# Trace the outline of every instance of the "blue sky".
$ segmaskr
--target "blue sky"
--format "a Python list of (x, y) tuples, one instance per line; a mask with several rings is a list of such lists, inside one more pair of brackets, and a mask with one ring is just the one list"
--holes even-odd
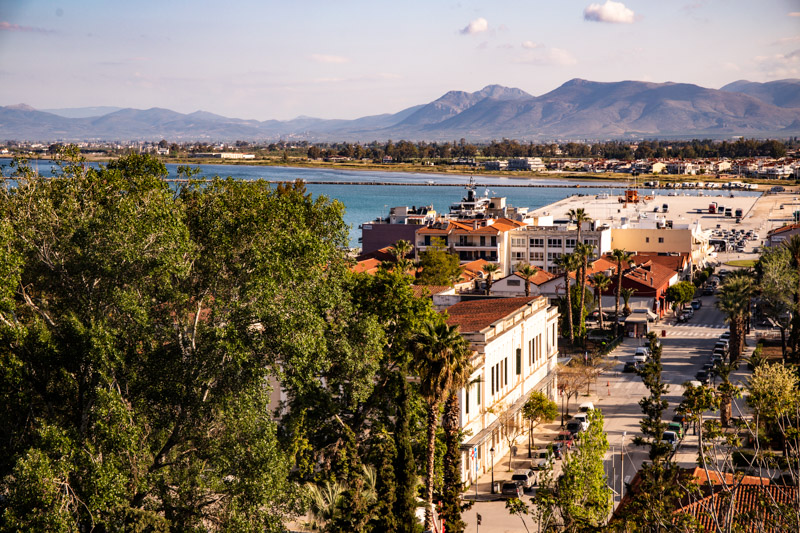
[(395, 111), (433, 100), (449, 90), (475, 91), (491, 83), (519, 88), (535, 95), (542, 95), (574, 77), (602, 81), (632, 80), (685, 82), (715, 88), (736, 80), (766, 81), (800, 77), (800, 0), (567, 0), (421, 1), (349, 0), (271, 1), (139, 0), (132, 2), (101, 0), (45, 1), (0, 0), (0, 105), (24, 103), (40, 108), (111, 106), (140, 108), (163, 107), (186, 113), (200, 109), (230, 117), (281, 120), (303, 115), (327, 118), (350, 118)]

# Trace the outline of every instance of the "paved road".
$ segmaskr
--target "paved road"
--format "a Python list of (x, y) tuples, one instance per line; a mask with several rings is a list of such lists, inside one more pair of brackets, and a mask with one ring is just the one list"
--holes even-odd
[[(630, 360), (641, 341), (629, 338), (610, 355), (616, 362), (611, 371), (601, 377), (588, 397), (580, 397), (579, 402), (590, 400), (603, 412), (610, 449), (605, 461), (609, 484), (619, 495), (623, 479), (629, 482), (644, 460), (648, 460), (646, 448), (633, 445), (632, 438), (642, 433), (639, 425), (642, 415), (638, 400), (649, 394), (638, 375), (621, 372), (624, 362)], [(724, 315), (714, 307), (715, 296), (700, 297), (702, 306), (687, 323), (678, 324), (670, 317), (655, 325), (655, 330), (660, 334), (664, 329), (662, 360), (664, 382), (670, 386), (666, 397), (670, 405), (663, 418), (670, 420), (675, 409), (682, 399), (683, 383), (692, 379), (708, 360), (716, 340), (727, 327), (724, 323)], [(476, 531), (476, 512), (482, 515), (483, 521), (479, 531), (487, 533), (503, 533), (525, 531), (518, 517), (508, 515), (504, 502), (483, 502), (477, 503), (464, 517), (468, 531)], [(689, 467), (695, 465), (697, 449), (691, 434), (684, 439), (676, 454), (676, 459), (682, 466)], [(537, 435), (538, 444), (549, 439), (558, 428), (555, 423), (545, 435)], [(505, 467), (495, 470), (495, 480), (505, 479), (510, 476)], [(489, 480), (481, 478), (478, 491), (488, 493)], [(734, 374), (734, 381), (744, 381), (746, 371)], [(627, 434), (624, 440), (625, 460), (622, 467), (623, 432)], [(528, 519), (528, 527), (534, 532), (535, 526)], [(525, 447), (520, 446), (520, 457), (525, 453)], [(619, 499), (615, 495), (615, 505)]]

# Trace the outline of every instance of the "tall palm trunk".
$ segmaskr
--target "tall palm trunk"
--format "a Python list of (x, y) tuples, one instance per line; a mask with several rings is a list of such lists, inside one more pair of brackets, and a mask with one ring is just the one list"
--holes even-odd
[(571, 293), (569, 279), (569, 270), (565, 270), (564, 276), (565, 288), (566, 292), (567, 310), (569, 326), (569, 334), (570, 344), (574, 344), (574, 327), (572, 310)]
[(431, 530), (433, 524), (432, 507), (434, 484), (435, 450), (435, 444), (436, 430), (438, 425), (439, 407), (439, 401), (436, 401), (429, 405), (427, 436), (427, 463), (426, 482), (425, 519), (424, 530)]
[(585, 302), (585, 294), (587, 277), (588, 263), (588, 255), (583, 255), (582, 260), (580, 291), (580, 295), (579, 318), (580, 330), (582, 337), (585, 333), (585, 314), (584, 310)]
[(599, 325), (601, 330), (605, 329), (604, 319), (602, 305), (602, 292), (596, 287), (595, 291), (598, 304), (598, 311)]
[(617, 277), (616, 299), (615, 304), (615, 329), (616, 333), (619, 333), (620, 326), (619, 325), (620, 307), (620, 303), (622, 284), (622, 271), (621, 262), (618, 262)]
[(459, 422), (460, 404), (456, 391), (451, 390), (445, 403), (442, 425), (445, 435), (446, 452), (443, 461), (443, 481), (444, 489), (441, 518), (445, 521), (448, 533), (463, 533), (466, 525), (461, 518), (461, 493), (463, 489), (463, 484), (461, 476), (461, 458)]

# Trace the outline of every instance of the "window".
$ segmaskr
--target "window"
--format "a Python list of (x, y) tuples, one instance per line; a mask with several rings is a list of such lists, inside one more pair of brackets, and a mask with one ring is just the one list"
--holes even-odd
[(525, 238), (512, 238), (512, 246), (515, 247), (525, 247)]
[(508, 383), (508, 370), (507, 365), (508, 367), (507, 359), (509, 358), (505, 358), (504, 361), (503, 367), (504, 381), (504, 385), (505, 387)]
[(560, 248), (562, 245), (562, 239), (560, 238), (548, 238), (548, 247), (556, 247)]
[(563, 254), (560, 252), (548, 252), (548, 261), (552, 262), (560, 258)]
[(664, 243), (664, 239), (663, 237), (659, 237), (658, 240), (659, 243)]
[(467, 246), (469, 241), (467, 236), (459, 236), (459, 245), (462, 246)]
[(646, 237), (645, 240), (646, 243), (649, 243), (650, 242), (650, 238), (648, 237)]
[(480, 246), (485, 246), (485, 241), (486, 243), (485, 236), (481, 236), (480, 239)]
[(565, 246), (568, 248), (574, 248), (576, 245), (576, 239), (573, 239), (569, 238), (565, 240)]
[(583, 239), (583, 241), (584, 243), (592, 246), (596, 246), (597, 244), (597, 240), (592, 238), (586, 238), (588, 239)]
[(481, 383), (479, 382), (477, 383), (476, 384), (476, 404), (479, 408), (481, 404)]
[(522, 373), (522, 349), (517, 347), (516, 352), (516, 374), (519, 375)]
[(494, 365), (491, 369), (491, 395), (494, 395), (496, 387), (495, 386), (495, 368)]
[(544, 261), (544, 252), (531, 252), (530, 255), (530, 260), (533, 261)]
[(530, 241), (530, 245), (531, 247), (542, 248), (544, 247), (544, 239), (542, 238), (531, 238)]
[(507, 280), (507, 285), (510, 286), (520, 286), (521, 282), (521, 280), (517, 279), (511, 279)]
[(524, 261), (527, 254), (523, 251), (515, 251), (513, 252), (512, 253), (512, 260), (519, 261)]
[(424, 245), (426, 246), (430, 246), (431, 244), (431, 236), (427, 235), (425, 236), (424, 237)]
[(468, 386), (465, 390), (465, 414), (469, 414), (470, 399), (469, 388)]
[(495, 236), (493, 236), (490, 238), (491, 242), (491, 246), (496, 246), (497, 244), (497, 237)]

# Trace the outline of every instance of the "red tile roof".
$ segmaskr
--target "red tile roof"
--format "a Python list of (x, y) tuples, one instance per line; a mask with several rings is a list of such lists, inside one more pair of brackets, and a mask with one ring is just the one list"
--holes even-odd
[(627, 280), (648, 289), (656, 290), (660, 288), (665, 289), (670, 279), (676, 275), (676, 271), (649, 260), (646, 263), (639, 265), (634, 269), (623, 276)]
[(800, 222), (795, 224), (791, 224), (780, 227), (769, 231), (768, 236), (771, 236), (789, 231), (797, 229), (800, 229)]
[[(529, 279), (531, 283), (538, 286), (555, 278), (555, 275), (543, 270), (537, 269), (536, 274)], [(524, 281), (524, 279), (519, 272), (514, 272), (513, 274), (519, 277)]]
[[(675, 513), (689, 514), (695, 518), (698, 528), (708, 531), (716, 531), (716, 520), (725, 522), (729, 512), (732, 511), (732, 520), (736, 526), (734, 530), (739, 531), (777, 533), (793, 530), (790, 524), (785, 521), (781, 506), (787, 506), (792, 509), (796, 507), (798, 494), (797, 487), (776, 485), (741, 484), (725, 490), (722, 485), (717, 485), (711, 489), (707, 485), (702, 488), (704, 495), (699, 500), (688, 503), (677, 509)], [(729, 498), (732, 491), (733, 503)]]
[(448, 308), (448, 325), (458, 325), (462, 333), (477, 332), (506, 317), (525, 307), (531, 302), (543, 296), (530, 297), (499, 298), (462, 301)]

